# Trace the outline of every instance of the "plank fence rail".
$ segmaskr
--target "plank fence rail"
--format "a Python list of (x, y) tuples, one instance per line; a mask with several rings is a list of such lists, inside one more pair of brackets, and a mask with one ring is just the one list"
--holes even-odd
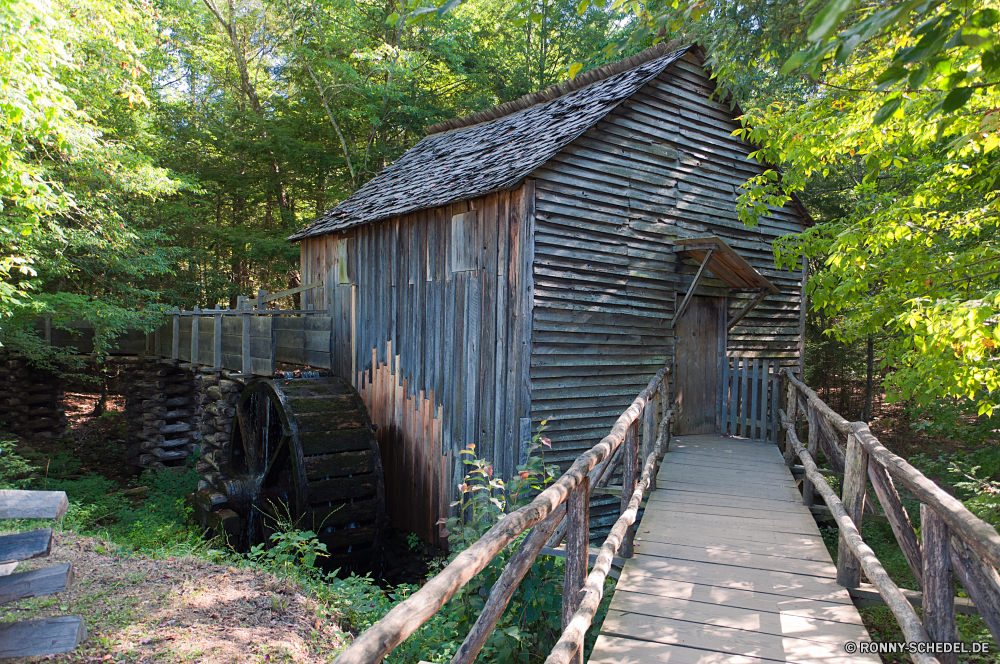
[[(453, 659), (452, 664), (473, 663), (533, 561), (547, 546), (554, 547), (566, 539), (562, 633), (545, 664), (583, 664), (583, 637), (592, 622), (603, 595), (604, 584), (616, 554), (631, 557), (635, 522), (645, 490), (654, 489), (657, 460), (669, 444), (671, 411), (667, 409), (670, 369), (664, 366), (619, 417), (609, 434), (575, 461), (562, 476), (527, 505), (504, 517), (425, 585), (361, 635), (335, 661), (339, 664), (366, 664), (380, 661), (432, 616), (503, 549), (524, 532), (531, 529), (501, 573), (477, 621)], [(595, 488), (606, 485), (620, 458), (623, 470), (621, 514), (604, 543), (589, 575), (589, 500)], [(643, 433), (640, 451), (640, 424)]]
[[(907, 642), (953, 643), (959, 641), (955, 612), (954, 579), (960, 581), (994, 638), (1000, 640), (1000, 537), (994, 528), (971, 513), (964, 505), (901, 458), (884, 448), (864, 422), (849, 422), (821, 400), (818, 395), (785, 368), (782, 379), (787, 383), (785, 409), (778, 411), (785, 439), (784, 458), (790, 467), (797, 455), (805, 470), (802, 502), (810, 506), (815, 492), (821, 495), (836, 519), (840, 534), (837, 562), (837, 583), (848, 588), (859, 588), (863, 570), (899, 623)], [(893, 582), (861, 534), (869, 479), (913, 575), (922, 589), (923, 624), (911, 605), (911, 599)], [(814, 461), (821, 447), (828, 460), (842, 454), (844, 473), (841, 496), (837, 496)], [(916, 534), (893, 482), (899, 482), (921, 501), (921, 538)], [(928, 654), (914, 653), (913, 660), (918, 663), (956, 664), (958, 653)], [(808, 438), (805, 444), (797, 438), (796, 423), (801, 415), (808, 421)], [(846, 435), (846, 455), (842, 449), (837, 434)]]

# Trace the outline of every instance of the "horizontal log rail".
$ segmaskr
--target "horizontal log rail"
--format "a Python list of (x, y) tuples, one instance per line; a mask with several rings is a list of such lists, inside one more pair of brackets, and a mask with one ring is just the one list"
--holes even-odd
[[(848, 514), (843, 503), (820, 473), (810, 453), (797, 437), (793, 427), (784, 411), (780, 411), (779, 416), (788, 441), (794, 448), (816, 489), (824, 499), (836, 517), (841, 534), (847, 542), (851, 552), (859, 559), (863, 570), (883, 598), (898, 621), (908, 642), (928, 642), (929, 638), (913, 608), (882, 566), (872, 549), (864, 542), (852, 516)], [(919, 664), (937, 662), (936, 658), (922, 654), (913, 654), (914, 660)], [(842, 560), (838, 559), (838, 569)]]
[[(864, 422), (849, 422), (821, 400), (817, 394), (785, 368), (782, 376), (787, 382), (786, 410), (779, 410), (785, 441), (785, 461), (791, 466), (798, 455), (805, 470), (803, 501), (811, 500), (813, 490), (821, 495), (835, 518), (840, 532), (837, 580), (843, 587), (858, 588), (863, 570), (898, 621), (908, 641), (953, 642), (959, 640), (955, 616), (954, 579), (959, 580), (995, 639), (1000, 639), (1000, 533), (970, 512), (963, 504), (900, 457), (883, 447)], [(892, 581), (861, 536), (860, 527), (864, 519), (869, 479), (908, 564), (921, 588), (924, 617), (922, 625), (901, 590)], [(814, 462), (822, 439), (824, 453), (842, 456), (844, 469), (841, 497), (836, 495)], [(921, 531), (919, 539), (893, 483), (899, 482), (921, 502)], [(926, 655), (914, 655), (915, 661), (954, 664), (958, 655), (949, 653), (936, 658)], [(796, 432), (797, 417), (804, 416), (809, 423), (807, 444), (800, 441)], [(846, 453), (832, 432), (847, 436)]]
[(653, 450), (646, 458), (641, 479), (629, 499), (628, 507), (615, 523), (604, 543), (584, 587), (584, 595), (577, 610), (573, 615), (544, 664), (567, 664), (582, 651), (584, 637), (592, 623), (604, 594), (604, 585), (618, 550), (626, 539), (626, 535), (637, 519), (639, 507), (645, 492), (652, 484), (656, 471), (656, 462), (669, 435), (668, 430), (672, 410), (663, 415)]
[[(525, 531), (531, 530), (502, 572), (479, 619), (451, 663), (460, 664), (474, 661), (517, 586), (547, 542), (560, 537), (557, 528), (565, 517), (570, 526), (563, 531), (566, 542), (566, 578), (564, 587), (562, 648), (557, 644), (559, 659), (549, 661), (582, 663), (582, 624), (593, 619), (593, 583), (604, 576), (615, 554), (625, 541), (631, 544), (629, 531), (634, 521), (642, 495), (655, 472), (657, 454), (669, 438), (669, 410), (652, 429), (659, 431), (655, 445), (644, 442), (652, 452), (645, 458), (642, 479), (628, 473), (630, 457), (638, 458), (638, 427), (645, 413), (648, 422), (652, 421), (662, 402), (666, 403), (669, 367), (662, 367), (618, 418), (608, 435), (576, 459), (569, 469), (525, 506), (505, 516), (422, 587), (362, 634), (335, 660), (335, 664), (372, 664), (380, 661), (429, 619), (454, 596), (499, 553)], [(592, 488), (609, 478), (620, 448), (623, 452), (623, 495), (629, 499), (601, 552), (591, 577), (586, 576), (589, 546), (588, 509)]]

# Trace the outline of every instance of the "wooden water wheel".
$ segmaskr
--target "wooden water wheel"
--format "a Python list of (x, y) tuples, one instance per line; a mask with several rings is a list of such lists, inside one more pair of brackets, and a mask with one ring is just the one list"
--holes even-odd
[(240, 516), (240, 534), (235, 548), (246, 552), (253, 544), (266, 542), (282, 521), (293, 523), (298, 530), (314, 530), (330, 554), (320, 562), (327, 568), (379, 570), (385, 514), (383, 477), (379, 453), (369, 415), (359, 395), (347, 381), (337, 377), (314, 379), (275, 380), (256, 378), (247, 383), (239, 401), (229, 447), (224, 459), (222, 490), (226, 494), (230, 508)]

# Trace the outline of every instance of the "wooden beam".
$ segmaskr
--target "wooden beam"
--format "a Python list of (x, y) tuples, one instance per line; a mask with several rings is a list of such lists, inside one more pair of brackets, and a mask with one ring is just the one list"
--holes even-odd
[(685, 246), (675, 246), (672, 251), (675, 253), (691, 252), (698, 251), (715, 251), (719, 246), (715, 244), (705, 243), (703, 244), (697, 244)]
[(47, 595), (65, 591), (72, 583), (74, 579), (72, 564), (67, 563), (16, 574), (0, 577), (0, 605), (20, 599)]
[(0, 658), (29, 657), (69, 652), (73, 650), (85, 639), (87, 634), (83, 619), (78, 616), (64, 616), (62, 617), (6, 623), (0, 623)]
[(57, 491), (0, 490), (0, 519), (61, 519), (68, 509), (68, 501), (65, 492)]
[(565, 516), (567, 508), (561, 504), (541, 523), (535, 526), (519, 546), (517, 551), (508, 563), (491, 589), (486, 603), (475, 623), (452, 660), (451, 664), (470, 664), (474, 662), (523, 578), (530, 569), (539, 552), (545, 550), (545, 542)]
[(709, 262), (714, 252), (714, 249), (708, 249), (702, 262), (697, 271), (689, 289), (682, 301), (681, 305), (676, 309), (673, 318), (670, 323), (669, 328), (673, 328), (686, 309), (695, 290), (706, 269)]
[(0, 536), (0, 564), (14, 562), (39, 557), (48, 556), (51, 550), (52, 536), (52, 529), (38, 529), (33, 531), (4, 535)]
[[(857, 608), (864, 608), (878, 606), (887, 606), (885, 601), (874, 586), (863, 582), (859, 587), (847, 589), (852, 601)], [(957, 613), (968, 615), (979, 615), (979, 611), (971, 599), (964, 597), (955, 597), (953, 601)], [(920, 608), (923, 604), (923, 596), (922, 592), (905, 589), (899, 590), (912, 606)]]
[[(639, 472), (638, 463), (638, 433), (637, 420), (628, 427), (622, 444), (623, 448), (622, 475), (623, 480), (622, 487), (622, 494), (620, 506), (620, 514), (624, 514), (628, 509), (631, 498), (637, 484)], [(631, 558), (634, 554), (633, 549), (634, 527), (630, 525), (626, 530), (626, 534), (619, 550), (623, 558)]]
[(213, 366), (216, 370), (220, 370), (223, 364), (222, 349), (222, 339), (223, 335), (222, 324), (222, 314), (216, 313), (213, 317)]
[[(810, 511), (817, 521), (824, 521), (835, 522), (835, 517), (832, 511), (826, 505), (813, 505), (809, 507)], [(864, 521), (868, 521), (880, 523), (891, 523), (887, 516), (879, 514), (872, 514), (864, 513)]]
[(870, 480), (899, 546), (905, 557), (919, 587), (923, 588), (923, 568), (921, 548), (908, 514), (902, 504), (891, 477), (884, 468), (877, 463), (870, 463), (868, 470)]
[(180, 344), (180, 310), (175, 306), (172, 319), (172, 334), (171, 357), (172, 360), (179, 360)]
[(770, 292), (768, 289), (760, 289), (755, 297), (739, 312), (731, 319), (727, 323), (727, 330), (731, 330), (736, 325), (758, 305)]
[(191, 345), (190, 349), (191, 353), (190, 362), (194, 365), (198, 365), (199, 361), (200, 344), (199, 333), (199, 326), (201, 314), (200, 308), (196, 305), (194, 309), (195, 314), (192, 318), (191, 337)]
[[(845, 474), (842, 491), (844, 509), (850, 517), (859, 531), (862, 527), (863, 511), (866, 494), (868, 464), (869, 460), (867, 451), (862, 447), (855, 436), (851, 435), (848, 439), (845, 466)], [(852, 552), (845, 535), (841, 532), (838, 551), (837, 578), (838, 584), (845, 587), (856, 587), (860, 584), (861, 572), (860, 560)], [(810, 430), (810, 439), (815, 433), (818, 437), (819, 432)]]
[[(589, 510), (590, 494), (589, 477), (585, 477), (570, 494), (567, 504), (567, 527), (566, 550), (562, 605), (562, 629), (565, 631), (580, 605), (582, 592), (588, 572), (589, 534)], [(577, 644), (576, 654), (570, 659), (570, 664), (584, 664), (582, 638)]]
[(241, 373), (245, 375), (252, 375), (252, 362), (250, 352), (251, 343), (250, 342), (250, 318), (248, 314), (250, 307), (248, 299), (241, 296), (238, 301), (238, 306), (242, 311), (241, 346), (242, 355), (241, 368)]
[(263, 303), (267, 303), (278, 299), (296, 294), (319, 287), (323, 285), (323, 281), (319, 281), (304, 285), (267, 295), (263, 299)]
[[(940, 643), (960, 641), (955, 615), (954, 600), (955, 587), (952, 567), (948, 527), (941, 519), (926, 503), (920, 503), (923, 564), (923, 613), (924, 625), (931, 640)], [(941, 664), (957, 664), (957, 653), (939, 653), (938, 658)]]
[(995, 568), (986, 563), (973, 549), (969, 547), (951, 532), (950, 548), (953, 571), (971, 600), (980, 609), (979, 614), (994, 638), (1000, 640), (1000, 576)]

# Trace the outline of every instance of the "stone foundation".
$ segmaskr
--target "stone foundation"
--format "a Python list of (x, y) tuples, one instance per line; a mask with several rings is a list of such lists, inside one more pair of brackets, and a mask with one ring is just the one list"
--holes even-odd
[(222, 373), (205, 372), (195, 375), (196, 394), (201, 413), (199, 432), (201, 436), (201, 454), (196, 469), (201, 476), (198, 486), (199, 490), (207, 489), (218, 490), (224, 475), (223, 470), (225, 450), (231, 439), (239, 397), (243, 386), (242, 382), (228, 379), (229, 372)]

